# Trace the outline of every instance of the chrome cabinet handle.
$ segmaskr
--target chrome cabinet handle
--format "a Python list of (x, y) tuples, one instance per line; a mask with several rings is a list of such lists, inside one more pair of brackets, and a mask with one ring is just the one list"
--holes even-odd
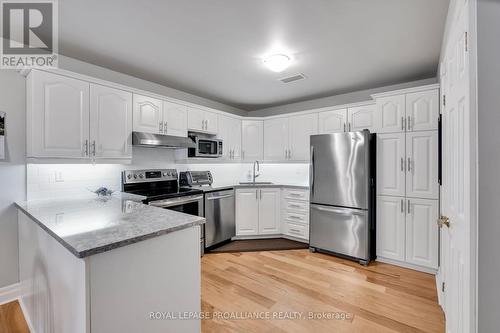
[(301, 217), (292, 215), (289, 215), (289, 218), (301, 220)]
[(297, 229), (288, 229), (292, 232), (297, 233), (301, 233), (301, 231)]
[(159, 121), (159, 132), (162, 133), (163, 131), (163, 122), (161, 121)]
[(167, 134), (167, 121), (165, 121), (163, 126), (163, 130), (164, 134)]
[(401, 166), (400, 167), (402, 172), (404, 172), (404, 159), (405, 158), (401, 157)]
[(95, 158), (96, 155), (96, 142), (97, 141), (93, 140), (92, 147), (92, 153)]
[(343, 127), (345, 133), (346, 131), (346, 123), (344, 121)]
[(242, 157), (243, 161), (245, 157), (245, 152), (246, 151), (242, 150)]
[(284, 150), (285, 159), (289, 158), (288, 157), (288, 152), (286, 148)]
[(259, 190), (260, 194), (260, 200), (262, 200), (262, 190)]
[(349, 122), (348, 127), (350, 133), (351, 130), (351, 122)]
[(310, 152), (310, 157), (309, 174), (310, 172), (309, 179), (309, 183), (311, 187), (311, 196), (314, 192), (314, 149), (311, 145)]
[(85, 140), (84, 147), (84, 156), (88, 156), (89, 154), (89, 144), (88, 140), (89, 139)]
[(407, 161), (408, 165), (408, 172), (411, 172), (412, 167), (411, 166), (411, 159), (412, 158), (408, 157), (408, 163)]
[(255, 190), (256, 196), (256, 200), (258, 200), (258, 190)]
[(410, 214), (410, 201), (408, 198), (407, 203), (407, 213)]
[(401, 118), (401, 128), (403, 132), (404, 130), (404, 125), (405, 121), (403, 115)]
[(298, 208), (302, 208), (300, 207), (302, 206), (294, 204), (290, 204), (290, 207)]
[(401, 204), (400, 202), (401, 205), (400, 210), (401, 208), (401, 213), (404, 213), (404, 203), (402, 198), (401, 200)]
[(289, 148), (289, 159), (293, 158), (291, 156), (291, 150)]
[(407, 116), (407, 130), (410, 131), (411, 129), (411, 116)]

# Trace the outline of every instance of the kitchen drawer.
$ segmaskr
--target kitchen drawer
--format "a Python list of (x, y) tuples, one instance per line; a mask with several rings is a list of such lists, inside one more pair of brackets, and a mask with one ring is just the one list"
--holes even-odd
[(304, 239), (309, 239), (309, 226), (305, 225), (297, 224), (289, 222), (284, 223), (284, 228), (283, 233), (286, 235)]
[(288, 199), (305, 201), (309, 201), (309, 190), (305, 189), (284, 188), (283, 191), (283, 198)]
[(286, 210), (302, 212), (308, 212), (309, 210), (309, 202), (304, 201), (288, 200), (284, 199), (282, 203), (282, 208)]
[(309, 213), (302, 213), (287, 211), (283, 211), (282, 213), (282, 217), (285, 222), (290, 222), (309, 225)]

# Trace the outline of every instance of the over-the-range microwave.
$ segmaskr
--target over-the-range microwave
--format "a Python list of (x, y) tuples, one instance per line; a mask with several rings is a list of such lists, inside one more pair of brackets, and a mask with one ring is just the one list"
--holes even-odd
[(223, 153), (223, 143), (221, 139), (201, 137), (197, 135), (191, 135), (189, 136), (195, 144), (195, 148), (188, 148), (188, 157), (201, 157), (214, 158), (221, 157)]

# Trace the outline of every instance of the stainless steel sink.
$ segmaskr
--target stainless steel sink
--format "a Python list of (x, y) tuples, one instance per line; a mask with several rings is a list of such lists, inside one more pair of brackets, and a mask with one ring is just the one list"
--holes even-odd
[(243, 185), (251, 185), (255, 186), (260, 185), (271, 185), (274, 183), (270, 182), (241, 182), (238, 184)]

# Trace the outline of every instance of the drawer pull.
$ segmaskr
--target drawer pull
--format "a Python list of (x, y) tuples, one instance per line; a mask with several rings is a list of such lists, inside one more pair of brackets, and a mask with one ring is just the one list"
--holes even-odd
[(291, 204), (290, 207), (299, 208), (303, 207), (302, 206), (294, 204)]
[(289, 218), (297, 219), (301, 220), (302, 218), (298, 216), (293, 215), (289, 215)]
[(300, 233), (301, 233), (301, 231), (297, 229), (290, 229), (291, 232)]

